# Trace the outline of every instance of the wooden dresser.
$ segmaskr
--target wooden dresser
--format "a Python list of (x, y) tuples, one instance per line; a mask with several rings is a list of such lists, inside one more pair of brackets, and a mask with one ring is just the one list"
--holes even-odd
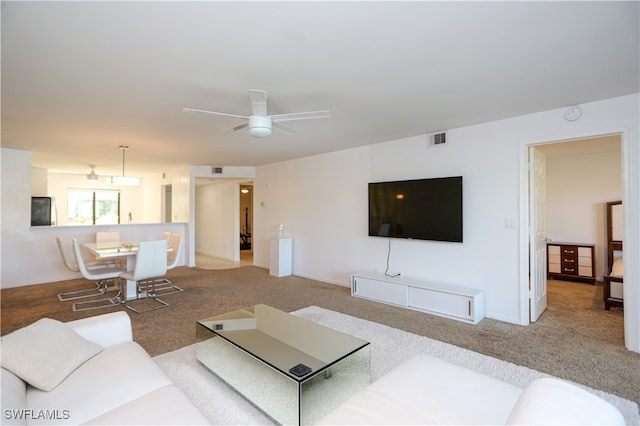
[(565, 279), (569, 280), (584, 281), (595, 285), (595, 244), (567, 243), (551, 242), (547, 244), (548, 279)]

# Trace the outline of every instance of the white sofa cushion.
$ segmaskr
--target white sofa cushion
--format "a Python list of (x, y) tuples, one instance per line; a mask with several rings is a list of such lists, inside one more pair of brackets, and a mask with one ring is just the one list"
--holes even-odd
[(419, 354), (410, 358), (374, 382), (362, 391), (354, 395), (318, 423), (320, 424), (504, 424), (523, 389), (504, 382), (425, 354)]
[(625, 421), (621, 413), (613, 406), (606, 401), (587, 391), (569, 383), (554, 378), (542, 378), (534, 381), (523, 391), (506, 422), (511, 425), (624, 425)]
[[(68, 419), (51, 419), (41, 424), (79, 424), (88, 422), (159, 388), (173, 383), (142, 348), (135, 341), (105, 348), (102, 352), (82, 365), (55, 389), (51, 392), (43, 392), (34, 388), (27, 389), (27, 403), (30, 408), (41, 410), (67, 409), (70, 415)], [(141, 405), (140, 410), (147, 410)]]
[(102, 347), (83, 338), (70, 327), (58, 321), (47, 318), (43, 318), (30, 325), (2, 337), (2, 366), (21, 378), (31, 385), (44, 391), (50, 391), (60, 384), (67, 376), (85, 362), (100, 352)]
[(211, 424), (198, 410), (186, 408), (193, 404), (175, 385), (162, 387), (137, 399), (131, 401), (103, 415), (85, 422), (92, 425), (119, 425), (126, 424), (141, 425), (145, 424), (156, 425), (196, 425)]
[(1, 389), (0, 395), (1, 399), (2, 419), (1, 423), (4, 425), (26, 425), (26, 418), (21, 410), (27, 408), (26, 401), (26, 383), (20, 378), (4, 368), (1, 368), (1, 375), (0, 379)]

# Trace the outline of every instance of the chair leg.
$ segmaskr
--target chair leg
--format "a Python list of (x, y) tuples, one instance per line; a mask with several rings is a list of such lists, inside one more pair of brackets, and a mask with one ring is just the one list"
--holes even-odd
[(180, 292), (185, 290), (175, 285), (168, 279), (163, 278), (154, 280), (144, 281), (140, 283), (140, 287), (141, 291), (145, 293), (150, 297), (163, 296)]
[[(125, 307), (139, 314), (148, 312), (164, 308), (170, 306), (168, 303), (162, 300), (155, 297), (142, 297), (144, 298), (135, 299), (131, 301), (127, 301), (125, 304)], [(132, 302), (139, 301), (143, 300), (151, 300), (158, 303), (158, 305), (145, 309), (141, 309), (133, 305)]]
[(96, 309), (117, 306), (125, 302), (121, 296), (122, 291), (119, 279), (116, 288), (118, 291), (116, 295), (112, 297), (105, 298), (74, 303), (72, 308), (74, 312)]
[[(156, 280), (147, 280), (145, 281), (138, 281), (136, 285), (136, 298), (134, 299), (125, 301), (125, 307), (137, 313), (143, 313), (160, 309), (170, 306), (167, 302), (157, 298), (156, 295), (149, 291), (151, 282), (152, 283)], [(150, 301), (158, 303), (148, 308), (137, 307), (133, 304), (142, 305), (149, 305)], [(136, 301), (141, 301), (144, 300), (148, 300), (148, 302), (140, 302), (136, 303)]]
[(61, 301), (66, 301), (75, 300), (83, 298), (92, 297), (102, 295), (106, 293), (107, 289), (107, 281), (96, 281), (96, 288), (85, 289), (58, 294), (58, 299)]

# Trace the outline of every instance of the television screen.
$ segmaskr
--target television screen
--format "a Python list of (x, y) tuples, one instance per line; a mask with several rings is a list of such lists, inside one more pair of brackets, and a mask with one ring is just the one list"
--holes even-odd
[(369, 236), (415, 239), (454, 242), (462, 242), (463, 232), (462, 205), (462, 176), (452, 177), (386, 182), (379, 182), (369, 183)]

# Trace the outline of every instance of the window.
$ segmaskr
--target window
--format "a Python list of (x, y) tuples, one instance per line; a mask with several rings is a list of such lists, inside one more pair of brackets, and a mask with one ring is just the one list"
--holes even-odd
[(68, 189), (68, 196), (67, 222), (68, 226), (79, 225), (104, 224), (120, 224), (120, 219), (119, 213), (120, 209), (120, 191), (114, 190), (104, 190), (98, 191), (75, 189)]

